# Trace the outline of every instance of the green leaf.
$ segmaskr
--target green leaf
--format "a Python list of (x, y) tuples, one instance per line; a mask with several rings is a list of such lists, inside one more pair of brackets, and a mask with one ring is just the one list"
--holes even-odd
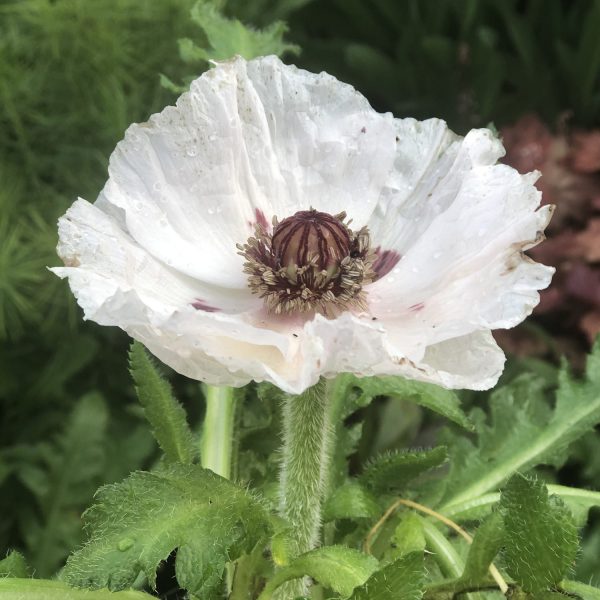
[(350, 600), (421, 600), (425, 579), (423, 552), (413, 552), (398, 559), (372, 574), (364, 585), (354, 590)]
[[(587, 522), (588, 512), (593, 507), (600, 506), (600, 492), (590, 490), (550, 484), (547, 486), (549, 493), (559, 496), (570, 510), (577, 526), (583, 526)], [(443, 512), (445, 516), (459, 521), (480, 519), (488, 515), (500, 499), (500, 493), (490, 493), (459, 504), (454, 504)]]
[(570, 443), (593, 428), (600, 420), (600, 338), (588, 359), (585, 379), (580, 381), (573, 379), (565, 365), (560, 371), (555, 410), (550, 410), (545, 399), (547, 383), (539, 378), (528, 375), (519, 376), (513, 383), (498, 390), (492, 394), (490, 405), (491, 414), (490, 423), (486, 423), (480, 411), (474, 413), (477, 424), (478, 440), (476, 446), (465, 438), (447, 435), (445, 442), (449, 445), (451, 469), (448, 479), (449, 484), (441, 509), (442, 513), (454, 505), (467, 502), (499, 487), (514, 473), (528, 469), (540, 464), (561, 464)]
[(74, 589), (60, 581), (24, 578), (20, 579), (12, 578), (0, 579), (0, 600), (15, 600), (19, 599), (26, 600), (151, 600), (155, 597), (140, 591), (129, 590), (116, 593), (105, 590), (92, 591), (80, 589)]
[(136, 386), (136, 391), (150, 425), (153, 434), (165, 454), (166, 461), (187, 464), (192, 462), (195, 452), (191, 431), (187, 423), (184, 409), (174, 397), (170, 385), (158, 372), (143, 346), (135, 340), (130, 347), (130, 370)]
[(528, 592), (540, 592), (557, 585), (572, 566), (578, 551), (578, 532), (569, 510), (557, 496), (549, 496), (546, 486), (536, 480), (517, 475), (508, 482), (501, 495), (500, 506), (504, 516), (505, 534), (505, 556), (508, 573)]
[(323, 515), (324, 522), (327, 522), (339, 519), (344, 519), (375, 518), (381, 514), (381, 509), (375, 497), (361, 485), (355, 482), (350, 482), (335, 490), (324, 506)]
[(283, 37), (287, 29), (285, 23), (278, 21), (272, 23), (267, 27), (261, 30), (257, 30), (243, 24), (238, 19), (229, 19), (221, 15), (213, 3), (205, 0), (199, 0), (192, 9), (192, 18), (202, 29), (210, 46), (206, 49), (195, 46), (190, 40), (183, 40), (180, 48), (183, 59), (191, 62), (199, 60), (225, 60), (239, 55), (247, 59), (274, 54), (279, 56), (287, 52), (298, 53), (300, 49), (295, 45), (284, 42)]
[(413, 402), (438, 413), (461, 426), (467, 429), (473, 429), (473, 425), (460, 407), (460, 401), (454, 392), (432, 384), (392, 376), (359, 378), (355, 376), (348, 375), (345, 385), (360, 389), (360, 395), (355, 403), (364, 406), (376, 396), (396, 396)]
[(488, 570), (490, 565), (500, 550), (502, 546), (504, 538), (504, 524), (503, 519), (500, 513), (494, 513), (480, 525), (475, 534), (467, 556), (463, 573), (460, 579), (465, 585), (475, 585), (485, 579), (489, 575)]
[(571, 595), (574, 594), (585, 600), (600, 600), (600, 588), (585, 584), (578, 581), (565, 580), (560, 583), (560, 588)]
[(40, 453), (44, 464), (40, 467), (25, 464), (19, 471), (20, 478), (37, 497), (41, 518), (36, 514), (27, 515), (26, 541), (31, 553), (30, 560), (36, 573), (47, 576), (53, 573), (72, 548), (80, 542), (81, 533), (80, 506), (90, 501), (103, 471), (106, 458), (105, 441), (108, 413), (106, 405), (102, 397), (96, 394), (85, 395), (75, 406), (62, 433), (58, 435), (53, 444), (45, 444), (40, 447)]
[(349, 596), (356, 587), (365, 583), (378, 566), (378, 562), (374, 557), (350, 548), (341, 546), (326, 546), (300, 555), (287, 566), (277, 572), (267, 584), (259, 597), (259, 600), (267, 600), (271, 598), (275, 590), (286, 581), (306, 576), (310, 576), (324, 586), (333, 590), (345, 597)]
[(394, 559), (416, 552), (422, 553), (425, 549), (426, 543), (422, 521), (416, 513), (411, 511), (403, 514), (398, 524), (395, 529), (390, 541), (392, 548), (388, 555)]
[(20, 553), (16, 551), (13, 551), (4, 559), (0, 561), (0, 577), (22, 578), (26, 578), (30, 575), (28, 566), (24, 556)]
[(385, 453), (371, 460), (366, 466), (359, 479), (362, 484), (377, 493), (390, 492), (399, 492), (403, 490), (408, 482), (425, 472), (444, 463), (447, 459), (447, 448), (440, 446), (430, 450), (420, 451), (405, 450)]
[(63, 572), (64, 579), (71, 584), (95, 589), (105, 587), (115, 591), (131, 586), (141, 570), (154, 587), (157, 566), (177, 548), (176, 573), (179, 583), (193, 595), (208, 596), (220, 584), (226, 563), (248, 552), (271, 532), (268, 513), (261, 503), (247, 491), (201, 467), (175, 463), (156, 473), (137, 472), (121, 483), (100, 488), (96, 498), (97, 503), (84, 514), (89, 537), (87, 544), (70, 557)]

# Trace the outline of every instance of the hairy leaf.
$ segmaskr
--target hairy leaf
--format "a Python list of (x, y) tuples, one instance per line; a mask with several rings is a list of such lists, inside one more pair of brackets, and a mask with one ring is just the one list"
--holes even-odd
[(191, 431), (187, 423), (184, 409), (174, 397), (170, 385), (158, 372), (143, 346), (135, 340), (131, 346), (129, 357), (130, 361), (130, 370), (136, 385), (137, 394), (146, 416), (151, 426), (153, 434), (165, 454), (167, 461), (173, 462), (177, 461), (186, 464), (191, 463), (195, 454)]
[(421, 553), (425, 550), (426, 544), (422, 520), (415, 512), (411, 511), (403, 514), (391, 538), (391, 548), (386, 556), (394, 560), (412, 553), (417, 552)]
[(60, 581), (24, 578), (0, 578), (0, 600), (121, 600), (151, 600), (155, 597), (139, 591), (129, 590), (116, 593), (105, 590), (92, 591), (88, 590), (74, 589)]
[(360, 483), (371, 489), (376, 493), (389, 492), (401, 492), (408, 482), (425, 472), (444, 463), (447, 458), (447, 451), (445, 447), (440, 446), (430, 450), (420, 451), (407, 450), (386, 453), (376, 457), (367, 464), (359, 478)]
[(555, 586), (561, 581), (572, 566), (578, 550), (578, 533), (570, 512), (561, 500), (555, 496), (548, 496), (547, 488), (540, 482), (517, 474), (509, 482), (503, 491), (500, 502), (500, 508), (503, 513), (505, 529), (505, 556), (508, 572), (527, 592), (539, 592)]
[(0, 577), (26, 578), (30, 575), (28, 566), (24, 556), (20, 553), (16, 551), (12, 551), (7, 557), (0, 561)]
[(421, 600), (425, 579), (423, 552), (413, 552), (398, 559), (372, 574), (364, 585), (354, 590), (349, 600)]
[(500, 550), (502, 546), (504, 538), (504, 524), (503, 519), (500, 513), (493, 513), (480, 525), (475, 534), (472, 544), (469, 549), (463, 573), (460, 580), (467, 585), (479, 583), (488, 576), (488, 570), (490, 565)]
[(377, 396), (396, 396), (413, 402), (436, 412), (463, 427), (467, 429), (472, 429), (472, 424), (460, 407), (460, 401), (454, 392), (432, 384), (391, 376), (359, 378), (349, 374), (345, 384), (350, 388), (356, 388), (361, 391), (355, 404), (365, 405)]
[(347, 519), (376, 518), (381, 512), (381, 508), (373, 495), (357, 482), (349, 482), (335, 490), (328, 500), (324, 507), (323, 514), (323, 520), (326, 522), (338, 519)]
[(584, 600), (600, 600), (600, 588), (589, 585), (576, 581), (565, 580), (561, 582), (560, 588), (570, 594), (574, 594)]
[(226, 563), (249, 551), (270, 532), (268, 514), (262, 504), (245, 490), (201, 467), (175, 463), (156, 473), (137, 472), (121, 483), (104, 487), (98, 492), (95, 505), (84, 514), (89, 536), (87, 544), (69, 558), (63, 574), (65, 580), (73, 585), (118, 590), (130, 586), (142, 570), (153, 586), (156, 578), (156, 567), (177, 548), (176, 572), (179, 583), (192, 594), (206, 595), (219, 586)]
[(345, 597), (349, 596), (355, 587), (362, 585), (377, 568), (378, 562), (374, 557), (350, 548), (341, 546), (326, 546), (300, 555), (287, 566), (276, 572), (272, 579), (268, 582), (258, 600), (268, 600), (276, 589), (286, 581), (306, 576), (310, 576), (324, 586), (333, 590)]
[(570, 443), (588, 431), (600, 421), (600, 340), (588, 358), (586, 376), (580, 381), (573, 378), (565, 366), (561, 369), (554, 411), (550, 410), (545, 399), (546, 383), (537, 377), (526, 375), (519, 377), (511, 384), (498, 390), (492, 395), (490, 403), (491, 417), (487, 424), (480, 412), (476, 412), (477, 430), (477, 445), (464, 438), (448, 435), (445, 441), (451, 447), (450, 456), (451, 467), (448, 479), (449, 483), (441, 510), (467, 502), (501, 486), (513, 474), (540, 464), (560, 464)]

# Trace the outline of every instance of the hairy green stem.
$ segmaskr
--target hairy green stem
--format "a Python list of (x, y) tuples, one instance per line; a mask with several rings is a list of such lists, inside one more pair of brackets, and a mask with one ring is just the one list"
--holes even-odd
[[(321, 379), (316, 385), (297, 396), (287, 396), (284, 402), (283, 413), (283, 437), (282, 464), (280, 478), (280, 513), (292, 526), (292, 545), (290, 552), (292, 558), (318, 546), (321, 523), (321, 507), (327, 480), (330, 444), (333, 433), (330, 423), (325, 381)], [(305, 593), (307, 584), (302, 580), (288, 582), (278, 590), (276, 597), (282, 600), (292, 599)]]
[(230, 479), (231, 473), (233, 439), (236, 401), (233, 388), (204, 385), (206, 404), (206, 412), (204, 420), (200, 445), (202, 466), (211, 470), (221, 476)]

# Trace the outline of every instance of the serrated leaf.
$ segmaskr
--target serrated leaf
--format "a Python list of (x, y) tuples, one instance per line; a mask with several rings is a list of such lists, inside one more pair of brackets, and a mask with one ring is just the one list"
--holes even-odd
[(295, 45), (284, 42), (283, 37), (287, 30), (285, 23), (278, 21), (272, 23), (261, 31), (245, 25), (236, 19), (230, 19), (222, 16), (213, 3), (205, 0), (199, 0), (192, 9), (192, 18), (202, 29), (209, 43), (209, 48), (201, 48), (195, 45), (189, 40), (184, 40), (182, 58), (189, 61), (204, 60), (227, 60), (238, 54), (246, 59), (274, 54), (279, 56), (287, 52), (298, 53), (300, 49)]
[(107, 587), (113, 591), (132, 585), (141, 570), (154, 587), (157, 566), (177, 548), (176, 571), (179, 583), (192, 594), (207, 595), (220, 583), (226, 562), (248, 552), (271, 532), (267, 511), (257, 499), (245, 490), (202, 467), (175, 463), (156, 473), (136, 472), (121, 483), (102, 487), (97, 494), (96, 504), (84, 514), (89, 538), (87, 544), (70, 557), (63, 572), (64, 579), (70, 584), (94, 589)]
[(192, 462), (195, 452), (192, 434), (187, 422), (184, 409), (174, 397), (170, 385), (158, 372), (143, 346), (135, 340), (131, 345), (129, 357), (131, 374), (134, 380), (138, 397), (144, 409), (144, 413), (151, 426), (151, 430), (159, 445), (164, 452), (167, 461), (188, 464)]
[(364, 585), (354, 590), (349, 600), (418, 600), (422, 597), (425, 578), (423, 552), (413, 552), (398, 559), (372, 574)]
[(91, 590), (74, 589), (60, 581), (24, 578), (0, 578), (0, 600), (128, 600), (153, 600), (154, 596), (139, 591), (129, 590), (115, 593), (107, 590), (89, 591)]
[(514, 473), (528, 469), (540, 464), (561, 464), (570, 443), (594, 427), (600, 420), (600, 338), (588, 358), (586, 374), (584, 380), (575, 380), (564, 365), (560, 371), (555, 410), (551, 410), (545, 399), (547, 383), (538, 377), (527, 375), (520, 376), (512, 383), (494, 392), (490, 401), (491, 417), (488, 424), (479, 410), (476, 414), (478, 441), (475, 445), (467, 439), (448, 434), (444, 440), (451, 448), (450, 455), (451, 469), (448, 479), (449, 484), (441, 509), (442, 513), (454, 506), (473, 500), (491, 490), (495, 490)]
[(528, 592), (540, 592), (557, 585), (572, 566), (578, 550), (578, 535), (576, 526), (568, 509), (557, 496), (549, 496), (546, 486), (539, 481), (516, 474), (509, 482), (503, 491), (499, 505), (504, 517), (505, 534), (505, 557), (508, 573)]
[(475, 534), (467, 556), (463, 573), (460, 579), (465, 585), (475, 585), (487, 577), (490, 565), (500, 550), (502, 546), (504, 538), (504, 524), (502, 516), (498, 513), (493, 513), (480, 525)]
[(22, 578), (26, 578), (30, 575), (28, 566), (24, 556), (19, 552), (13, 550), (7, 557), (0, 561), (0, 577)]
[(365, 583), (378, 566), (378, 561), (374, 557), (350, 548), (341, 546), (326, 546), (300, 555), (287, 566), (277, 572), (267, 584), (259, 597), (259, 600), (269, 600), (277, 588), (288, 580), (309, 576), (324, 586), (331, 589), (345, 597), (349, 596), (356, 587)]
[(460, 400), (454, 392), (432, 384), (415, 381), (393, 376), (359, 378), (355, 376), (348, 376), (346, 385), (360, 389), (360, 394), (356, 402), (360, 405), (364, 405), (376, 396), (396, 396), (413, 402), (436, 412), (463, 427), (467, 429), (472, 429), (473, 425), (460, 407)]
[(42, 446), (40, 454), (44, 465), (39, 467), (33, 464), (25, 465), (20, 469), (19, 476), (37, 497), (41, 515), (24, 513), (24, 531), (27, 544), (31, 550), (30, 561), (36, 573), (46, 576), (52, 574), (72, 548), (81, 541), (80, 505), (90, 501), (105, 463), (105, 440), (108, 412), (105, 401), (97, 394), (89, 394), (80, 399), (73, 409), (62, 433), (58, 434), (53, 443)]
[(355, 482), (349, 482), (334, 491), (326, 503), (323, 510), (323, 521), (327, 522), (339, 519), (349, 519), (376, 518), (381, 513), (381, 509), (375, 497), (361, 485)]
[(393, 492), (399, 492), (403, 490), (408, 482), (425, 472), (444, 463), (448, 457), (446, 447), (440, 446), (429, 450), (420, 451), (412, 450), (398, 451), (385, 453), (371, 460), (365, 467), (359, 478), (360, 483), (366, 487), (372, 489), (374, 493)]

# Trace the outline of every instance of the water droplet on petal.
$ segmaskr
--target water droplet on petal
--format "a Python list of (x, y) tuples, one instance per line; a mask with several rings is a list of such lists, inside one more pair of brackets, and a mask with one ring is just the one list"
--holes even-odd
[(215, 212), (216, 211), (212, 208), (208, 208), (208, 211), (207, 211), (209, 215), (213, 215)]
[(211, 141), (211, 142), (216, 140), (217, 138), (218, 137), (214, 134), (212, 134), (208, 136), (208, 140)]
[(195, 157), (197, 154), (197, 150), (195, 147), (191, 147), (186, 150), (186, 154), (190, 157)]

